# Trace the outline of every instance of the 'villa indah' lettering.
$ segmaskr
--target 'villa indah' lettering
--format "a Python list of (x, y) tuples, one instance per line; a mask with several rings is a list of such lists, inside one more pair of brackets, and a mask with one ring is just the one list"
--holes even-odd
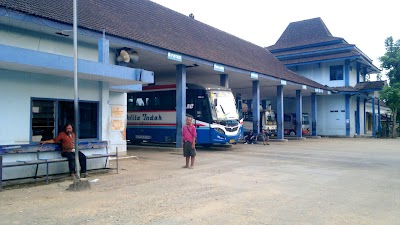
[(153, 115), (143, 114), (142, 117), (143, 115), (143, 120), (149, 120), (153, 121), (154, 120), (162, 120), (162, 118), (160, 114), (157, 116), (158, 115)]

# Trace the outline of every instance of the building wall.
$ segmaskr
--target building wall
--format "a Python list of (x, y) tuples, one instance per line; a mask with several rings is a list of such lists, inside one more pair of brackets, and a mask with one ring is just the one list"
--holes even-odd
[[(30, 122), (31, 118), (31, 98), (47, 98), (65, 100), (74, 100), (74, 88), (73, 79), (47, 75), (6, 70), (0, 69), (0, 105), (2, 105), (2, 114), (0, 121), (0, 145), (23, 144), (29, 144), (31, 132)], [(80, 100), (99, 101), (99, 82), (95, 81), (79, 80), (79, 94)]]
[[(0, 44), (6, 45), (38, 51), (73, 57), (73, 45), (72, 34), (70, 37), (66, 37), (55, 35), (50, 35), (45, 33), (35, 32), (24, 30), (6, 25), (2, 25), (4, 29), (0, 29)], [(98, 61), (98, 51), (97, 44), (90, 44), (82, 42), (78, 42), (78, 56), (80, 59), (84, 59), (92, 61)]]
[[(349, 74), (350, 75), (349, 78), (349, 85), (353, 87), (357, 84), (357, 67), (356, 63), (350, 63)], [(360, 81), (362, 81), (361, 78)]]
[(344, 61), (337, 61), (333, 62), (328, 62), (324, 63), (312, 64), (302, 66), (292, 67), (290, 69), (297, 73), (302, 75), (319, 83), (330, 86), (330, 87), (345, 86), (345, 78), (342, 80), (335, 80), (331, 81), (330, 78), (330, 66), (341, 65), (345, 66), (344, 65)]

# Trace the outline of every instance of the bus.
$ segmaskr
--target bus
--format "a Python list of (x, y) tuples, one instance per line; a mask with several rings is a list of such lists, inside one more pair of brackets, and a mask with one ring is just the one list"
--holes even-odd
[[(275, 114), (273, 110), (267, 109), (265, 109), (260, 110), (260, 128), (265, 130), (269, 130), (271, 136), (276, 136), (277, 134), (277, 124)], [(253, 113), (250, 109), (249, 111), (245, 112), (242, 113), (243, 119), (243, 124), (244, 134), (246, 134), (250, 132), (248, 131), (253, 129)]]
[[(206, 146), (210, 146), (216, 144), (236, 144), (241, 137), (242, 131), (242, 121), (239, 120), (239, 115), (237, 110), (234, 96), (229, 88), (213, 85), (186, 84), (186, 115), (194, 118), (192, 122), (195, 125), (197, 133), (197, 144)], [(152, 85), (144, 87), (142, 92), (132, 93), (128, 93), (127, 100), (127, 105), (128, 109), (127, 116), (127, 123), (126, 138), (132, 143), (137, 144), (142, 142), (167, 143), (172, 143), (176, 142), (176, 84), (170, 85)]]
[[(284, 114), (284, 134), (286, 135), (295, 136), (296, 134), (297, 126), (296, 115), (295, 113), (291, 113), (289, 114)], [(302, 135), (309, 135), (311, 127), (310, 120), (308, 113), (303, 113), (302, 116)]]

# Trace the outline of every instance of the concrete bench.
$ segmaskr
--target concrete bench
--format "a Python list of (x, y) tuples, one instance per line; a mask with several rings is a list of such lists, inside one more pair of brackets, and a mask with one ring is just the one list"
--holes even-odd
[[(52, 152), (57, 152), (61, 155), (60, 151), (61, 151), (59, 144), (48, 144), (42, 145), (36, 144), (34, 145), (14, 145), (0, 146), (0, 190), (1, 192), (3, 179), (2, 175), (3, 173), (3, 168), (23, 166), (36, 165), (35, 174), (33, 177), (36, 179), (37, 178), (38, 170), (40, 164), (46, 164), (46, 184), (48, 184), (49, 178), (49, 164), (53, 163), (64, 162), (68, 162), (68, 159), (64, 157), (42, 157), (41, 153)], [(106, 152), (103, 154), (86, 154), (89, 163), (90, 159), (106, 158), (106, 160), (103, 168), (107, 168), (109, 157), (116, 157), (116, 169), (118, 174), (118, 150), (114, 153), (109, 153), (108, 148), (108, 143), (105, 141), (95, 141), (93, 142), (79, 142), (78, 149), (83, 150), (96, 149), (105, 148)], [(20, 160), (16, 159), (15, 161), (7, 162), (3, 162), (3, 156), (17, 155), (18, 154), (32, 154), (31, 159), (24, 160)], [(30, 177), (21, 177), (24, 178), (32, 178)]]

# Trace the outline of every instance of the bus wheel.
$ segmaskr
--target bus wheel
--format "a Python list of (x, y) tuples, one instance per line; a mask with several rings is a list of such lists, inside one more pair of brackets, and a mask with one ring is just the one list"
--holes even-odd
[(289, 134), (291, 136), (295, 136), (296, 134), (297, 133), (293, 130), (291, 130)]

